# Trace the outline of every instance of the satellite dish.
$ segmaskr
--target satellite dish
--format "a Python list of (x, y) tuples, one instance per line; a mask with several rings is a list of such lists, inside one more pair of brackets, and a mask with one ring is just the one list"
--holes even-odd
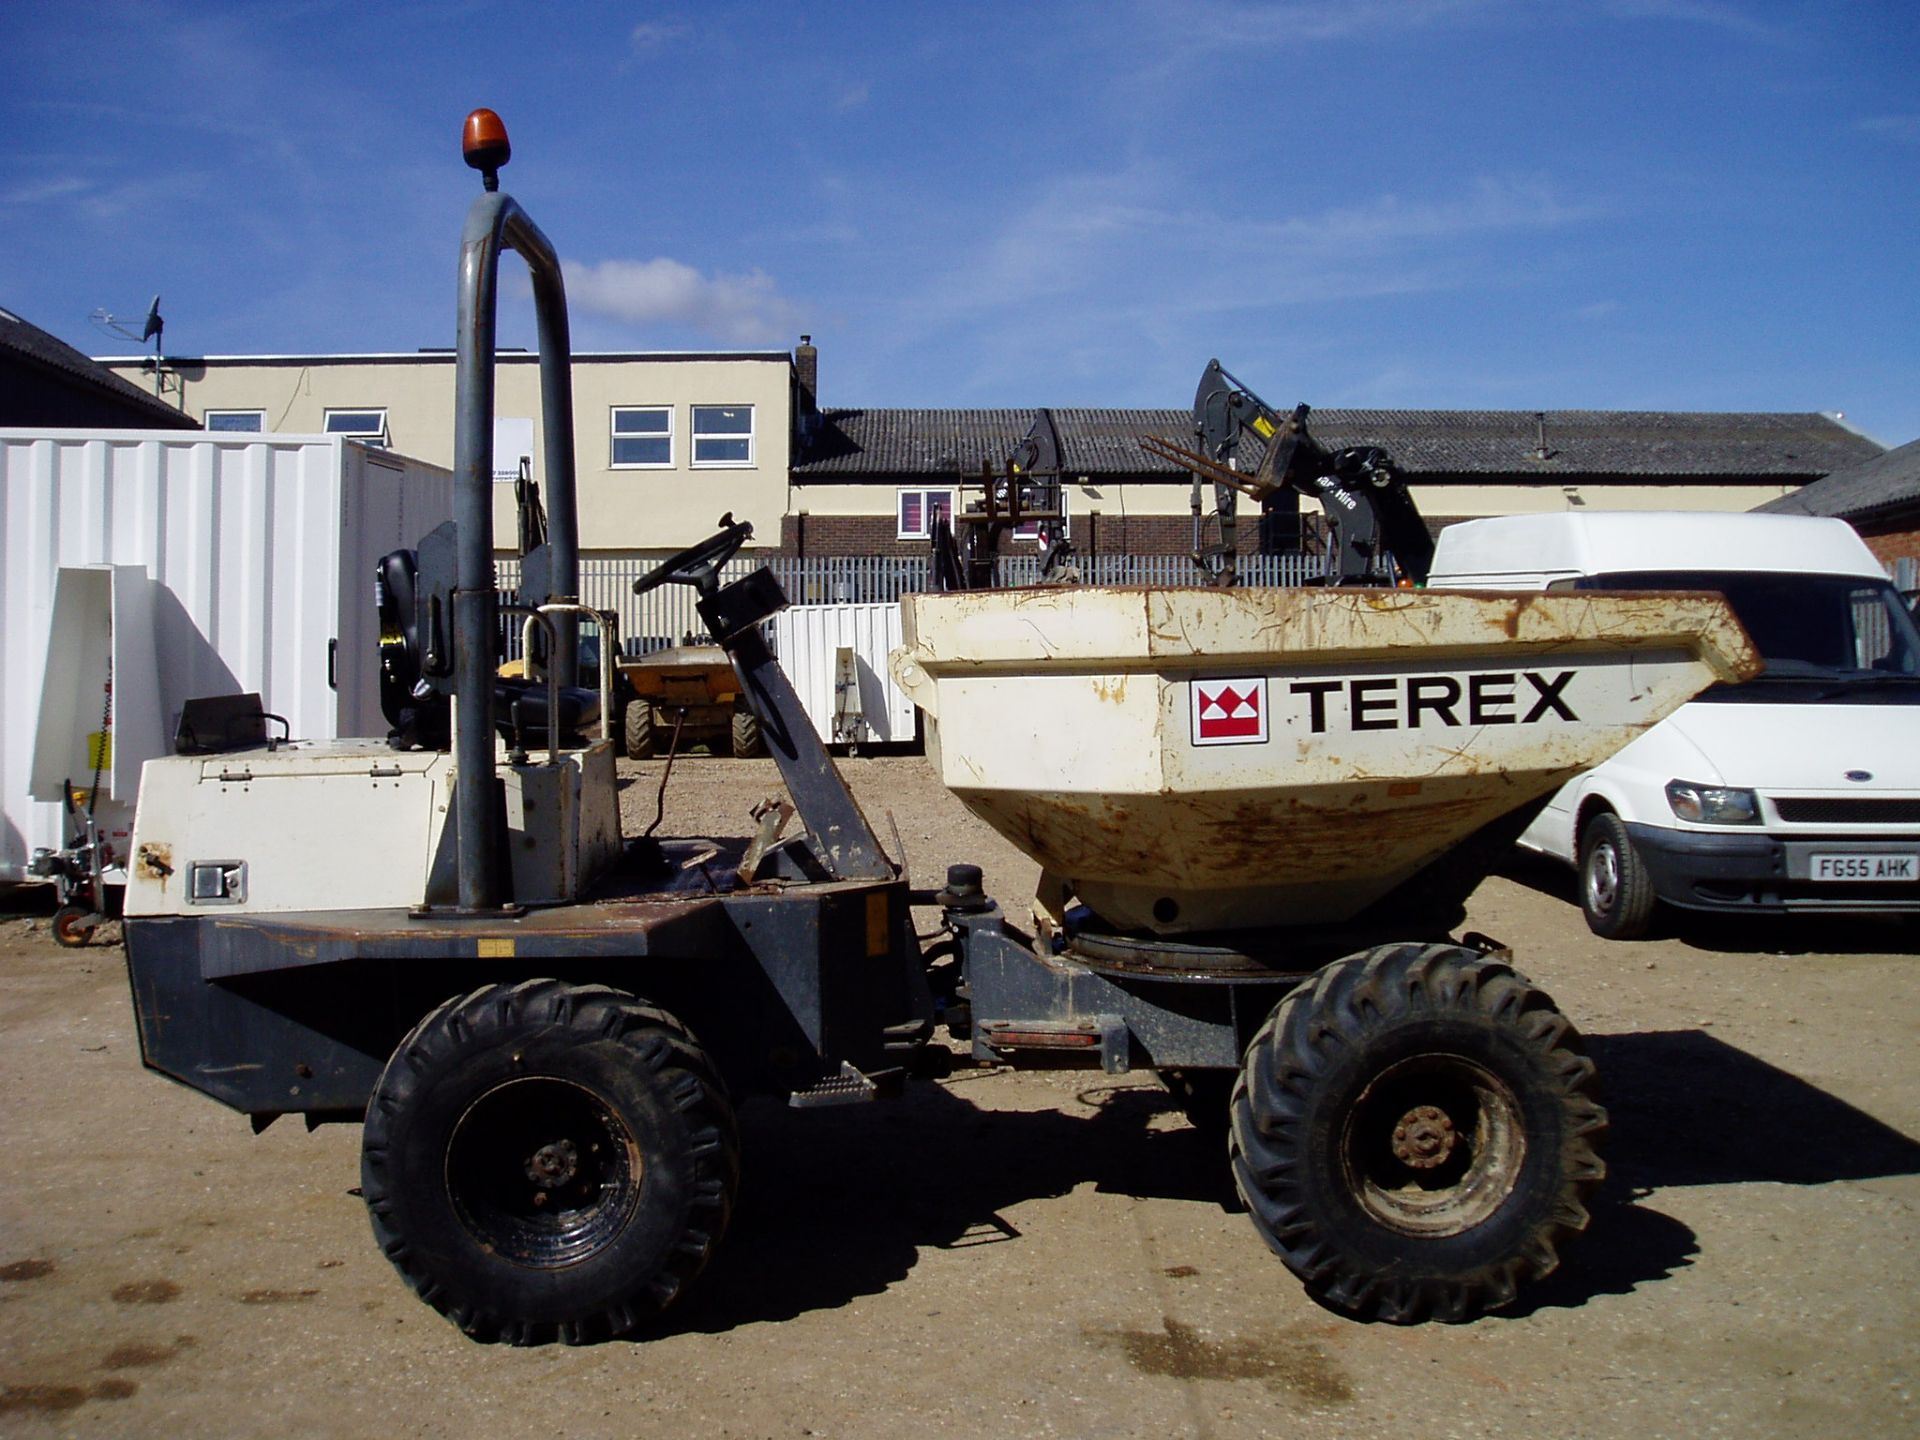
[(164, 321), (160, 313), (161, 296), (156, 294), (153, 298), (140, 331), (137, 335), (130, 319), (124, 320), (102, 307), (89, 314), (89, 320), (104, 332), (143, 343), (160, 337), (164, 328)]

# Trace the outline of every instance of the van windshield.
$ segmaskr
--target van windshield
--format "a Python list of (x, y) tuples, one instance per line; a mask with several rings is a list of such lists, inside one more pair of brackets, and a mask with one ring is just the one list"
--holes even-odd
[(1576, 582), (1576, 589), (1719, 591), (1726, 596), (1767, 663), (1762, 675), (1743, 686), (1716, 686), (1698, 698), (1705, 700), (1817, 701), (1844, 698), (1849, 702), (1920, 703), (1920, 631), (1890, 582), (1864, 577), (1796, 573), (1662, 570), (1588, 577)]

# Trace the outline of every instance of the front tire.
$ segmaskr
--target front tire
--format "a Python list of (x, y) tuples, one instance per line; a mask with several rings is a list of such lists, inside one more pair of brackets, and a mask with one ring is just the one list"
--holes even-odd
[(1643, 938), (1650, 930), (1657, 902), (1652, 880), (1622, 821), (1613, 812), (1601, 811), (1589, 821), (1582, 834), (1580, 850), (1580, 891), (1583, 913), (1591, 931), (1604, 938), (1624, 940)]
[(648, 700), (636, 698), (628, 703), (623, 715), (623, 735), (625, 754), (630, 760), (644, 760), (652, 757), (655, 749), (655, 725), (652, 705)]
[(378, 1244), (419, 1296), (475, 1339), (533, 1345), (556, 1337), (574, 1344), (626, 1333), (671, 1303), (704, 1266), (727, 1226), (738, 1182), (738, 1145), (732, 1108), (705, 1054), (679, 1021), (616, 990), (541, 980), (483, 988), (435, 1009), (395, 1050), (369, 1103), (363, 1142), (362, 1187)]
[(758, 716), (748, 709), (735, 710), (731, 718), (731, 746), (734, 757), (741, 759), (757, 758), (764, 753), (761, 726)]
[(1520, 1285), (1556, 1269), (1560, 1242), (1587, 1225), (1586, 1199), (1605, 1175), (1594, 1144), (1606, 1125), (1605, 1112), (1593, 1097), (1594, 1072), (1574, 1030), (1545, 995), (1507, 965), (1461, 947), (1408, 945), (1379, 947), (1328, 965), (1283, 1000), (1253, 1039), (1232, 1097), (1229, 1151), (1238, 1188), (1263, 1239), (1323, 1304), (1359, 1318), (1406, 1323), (1432, 1318), (1456, 1322), (1511, 1302)]

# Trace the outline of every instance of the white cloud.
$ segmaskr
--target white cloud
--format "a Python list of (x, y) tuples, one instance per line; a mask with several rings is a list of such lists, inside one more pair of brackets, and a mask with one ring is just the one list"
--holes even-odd
[(1920, 114), (1892, 114), (1870, 117), (1857, 123), (1856, 129), (1862, 132), (1909, 144), (1920, 144)]
[(1154, 4), (1164, 20), (1200, 48), (1248, 50), (1266, 45), (1373, 38), (1387, 34), (1478, 19), (1489, 10), (1501, 8), (1498, 0), (1294, 0), (1290, 3), (1246, 3), (1242, 0), (1190, 0), (1176, 5)]
[(576, 308), (634, 324), (675, 323), (735, 345), (761, 344), (791, 335), (799, 325), (800, 308), (779, 294), (772, 278), (757, 268), (741, 274), (705, 274), (672, 258), (659, 257), (646, 261), (608, 260), (596, 265), (569, 261), (564, 268), (569, 300)]
[(77, 177), (68, 176), (23, 185), (0, 194), (0, 205), (35, 205), (76, 195), (91, 188), (90, 182)]
[(637, 55), (652, 54), (691, 34), (692, 26), (676, 20), (638, 23), (630, 33), (629, 41), (632, 51)]
[(1607, 11), (1620, 18), (1662, 20), (1712, 26), (1755, 39), (1776, 40), (1781, 37), (1779, 31), (1726, 0), (1608, 0)]
[(1200, 309), (1289, 300), (1322, 300), (1429, 290), (1457, 284), (1464, 241), (1567, 226), (1599, 215), (1599, 207), (1564, 200), (1543, 180), (1507, 177), (1485, 177), (1440, 200), (1409, 200), (1387, 193), (1360, 204), (1268, 221), (1196, 207), (1182, 183), (1147, 166), (1110, 174), (1065, 177), (998, 230), (973, 262), (941, 289), (955, 310), (977, 309), (985, 300), (1006, 304), (1072, 293), (1138, 300), (1151, 292)]

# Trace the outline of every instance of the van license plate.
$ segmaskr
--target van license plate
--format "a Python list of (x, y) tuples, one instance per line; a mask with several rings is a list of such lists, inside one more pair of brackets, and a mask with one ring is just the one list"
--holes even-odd
[(1852, 853), (1815, 853), (1809, 856), (1809, 878), (1818, 881), (1869, 882), (1913, 882), (1920, 879), (1920, 852), (1870, 854)]

